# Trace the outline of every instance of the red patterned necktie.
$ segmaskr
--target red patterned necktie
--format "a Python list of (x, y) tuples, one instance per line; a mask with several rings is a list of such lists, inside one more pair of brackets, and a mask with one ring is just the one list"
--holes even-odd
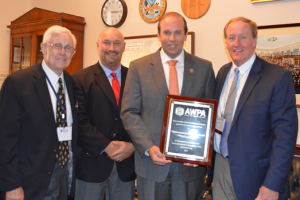
[(119, 106), (120, 90), (120, 85), (118, 80), (116, 76), (116, 73), (115, 74), (114, 72), (110, 74), (113, 76), (112, 84), (112, 88), (117, 102), (117, 106)]
[(169, 75), (169, 94), (175, 95), (179, 95), (179, 89), (178, 80), (177, 71), (175, 67), (177, 62), (179, 61), (175, 60), (169, 60), (168, 62), (170, 66)]

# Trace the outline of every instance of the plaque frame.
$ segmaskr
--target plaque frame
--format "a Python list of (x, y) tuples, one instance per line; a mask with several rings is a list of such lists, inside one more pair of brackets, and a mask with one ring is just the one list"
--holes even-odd
[[(161, 153), (165, 155), (167, 160), (171, 160), (177, 162), (181, 162), (194, 164), (207, 166), (211, 166), (212, 151), (214, 139), (215, 127), (216, 120), (217, 114), (218, 102), (217, 100), (189, 97), (173, 95), (167, 95), (163, 123), (161, 137), (160, 145), (160, 149)], [(166, 145), (170, 139), (172, 134), (170, 129), (172, 125), (172, 122), (170, 122), (170, 117), (172, 120), (174, 113), (174, 107), (175, 103), (182, 103), (197, 108), (201, 106), (205, 107), (209, 107), (210, 115), (207, 116), (207, 120), (205, 138), (205, 146), (203, 152), (204, 155), (202, 159), (200, 158), (194, 158), (197, 156), (192, 155), (185, 155), (181, 153), (172, 152), (172, 154), (178, 154), (176, 155), (171, 155), (166, 152), (166, 148), (169, 148), (169, 145)], [(207, 125), (209, 123), (209, 128)], [(173, 108), (172, 106), (173, 103)]]

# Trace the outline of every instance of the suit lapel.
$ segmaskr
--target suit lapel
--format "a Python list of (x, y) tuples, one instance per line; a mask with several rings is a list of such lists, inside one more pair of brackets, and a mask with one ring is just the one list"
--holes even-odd
[(47, 84), (44, 69), (43, 71), (42, 66), (43, 65), (39, 64), (36, 69), (34, 76), (37, 80), (36, 79), (35, 85), (38, 94), (46, 112), (46, 114), (51, 122), (53, 122), (53, 125), (56, 126), (55, 123), (55, 117), (53, 111), (51, 99)]
[(111, 84), (110, 84), (108, 79), (105, 73), (99, 63), (98, 62), (95, 66), (94, 71), (94, 76), (95, 80), (98, 85), (102, 90), (104, 93), (108, 98), (116, 109), (118, 110), (118, 108), (115, 96), (113, 91), (112, 88)]
[(160, 56), (160, 48), (153, 56), (154, 58), (152, 62), (150, 63), (152, 70), (152, 76), (154, 80), (154, 81), (159, 89), (164, 100), (166, 99), (166, 95), (169, 94), (168, 88), (166, 82), (165, 76), (163, 68), (162, 63)]
[(74, 98), (74, 93), (73, 86), (71, 78), (67, 73), (68, 72), (64, 71), (64, 80), (65, 80), (68, 93), (69, 99), (71, 105), (72, 113), (73, 118), (74, 118), (75, 112), (76, 111), (72, 109), (75, 108), (75, 104), (74, 100), (73, 96)]
[(216, 92), (215, 93), (215, 99), (219, 100), (220, 98), (221, 92), (224, 86), (224, 83), (226, 79), (229, 69), (230, 70), (232, 63), (227, 63), (229, 64), (225, 65), (224, 73), (222, 73), (220, 79), (217, 84)]
[(185, 52), (184, 65), (184, 70), (183, 83), (180, 96), (188, 96), (190, 88), (191, 88), (193, 82), (194, 76), (195, 78), (195, 73), (191, 73), (190, 69), (191, 70), (194, 70), (193, 67), (194, 62), (192, 60), (190, 56)]
[(124, 90), (125, 83), (128, 69), (127, 69), (123, 66), (121, 64), (121, 85), (120, 96), (119, 109), (120, 111), (121, 106), (122, 98)]
[(252, 91), (256, 84), (259, 80), (261, 76), (259, 73), (261, 70), (261, 61), (257, 56), (256, 59), (252, 67), (250, 72), (243, 89), (240, 96), (239, 101), (237, 105), (233, 120), (232, 122), (232, 126), (231, 127), (233, 126), (236, 120), (244, 105)]

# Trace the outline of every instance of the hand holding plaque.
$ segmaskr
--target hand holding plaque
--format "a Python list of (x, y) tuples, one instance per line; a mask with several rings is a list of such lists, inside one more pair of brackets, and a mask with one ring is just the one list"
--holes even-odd
[(149, 155), (153, 164), (157, 165), (161, 165), (163, 166), (167, 164), (173, 162), (171, 161), (166, 159), (165, 157), (160, 151), (159, 147), (155, 146), (152, 146), (149, 150)]
[(211, 162), (212, 150), (216, 118), (218, 101), (212, 100), (188, 97), (171, 95), (167, 95), (161, 139), (160, 150), (165, 157), (169, 160), (194, 164), (210, 166)]

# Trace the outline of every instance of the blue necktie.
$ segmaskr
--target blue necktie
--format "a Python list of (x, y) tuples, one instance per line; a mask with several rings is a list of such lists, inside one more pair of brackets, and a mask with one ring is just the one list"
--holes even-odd
[(224, 113), (224, 116), (223, 116), (226, 121), (226, 127), (221, 137), (220, 148), (221, 154), (224, 156), (222, 157), (227, 157), (228, 155), (228, 138), (230, 130), (233, 117), (234, 108), (237, 91), (239, 80), (239, 70), (237, 67), (235, 70), (235, 76), (233, 81), (229, 92), (227, 101)]

